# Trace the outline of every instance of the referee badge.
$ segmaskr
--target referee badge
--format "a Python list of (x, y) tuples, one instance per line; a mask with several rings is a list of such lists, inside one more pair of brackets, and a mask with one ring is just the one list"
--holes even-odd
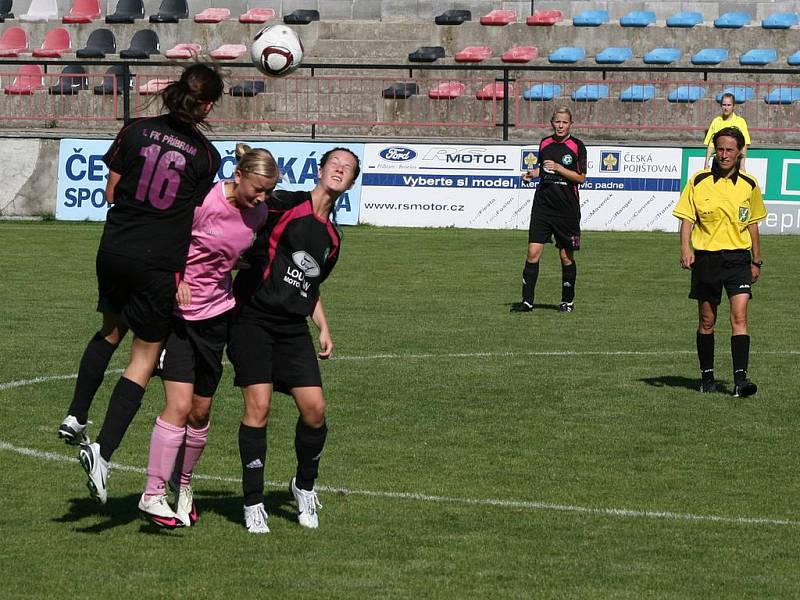
[(563, 165), (567, 166), (571, 165), (573, 161), (573, 157), (569, 154), (565, 154), (562, 158), (561, 162), (562, 162)]
[(739, 207), (739, 221), (742, 223), (746, 223), (749, 219), (749, 208), (747, 207)]

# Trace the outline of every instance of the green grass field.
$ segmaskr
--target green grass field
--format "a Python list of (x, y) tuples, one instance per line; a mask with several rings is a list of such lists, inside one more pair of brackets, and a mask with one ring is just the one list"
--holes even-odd
[[(336, 347), (335, 358), (323, 365), (330, 429), (320, 480), (320, 530), (300, 529), (286, 485), (294, 470), (293, 434), (296, 411), (289, 397), (278, 396), (273, 404), (267, 470), (270, 535), (249, 535), (242, 525), (237, 434), (242, 402), (228, 366), (216, 400), (209, 445), (193, 485), (202, 520), (192, 530), (154, 531), (136, 515), (152, 423), (164, 403), (159, 380), (152, 381), (143, 407), (115, 457), (106, 507), (90, 501), (75, 451), (58, 440), (55, 432), (68, 406), (80, 353), (96, 329), (94, 256), (101, 229), (99, 224), (0, 223), (0, 455), (3, 485), (0, 578), (3, 598), (96, 597), (236, 598), (246, 596), (344, 598), (794, 598), (800, 589), (800, 502), (797, 398), (800, 327), (793, 308), (798, 288), (800, 237), (764, 237), (765, 268), (751, 307), (751, 377), (760, 387), (754, 398), (699, 394), (694, 346), (696, 307), (688, 298), (688, 274), (678, 267), (678, 234), (586, 233), (579, 257), (576, 313), (559, 314), (560, 268), (554, 248), (545, 249), (534, 313), (508, 314), (509, 303), (518, 300), (526, 232), (347, 228), (340, 264), (323, 290)], [(723, 305), (717, 335), (717, 376), (731, 389), (728, 311)], [(93, 434), (98, 430), (116, 373), (108, 376), (92, 409)], [(118, 352), (111, 366), (119, 370), (127, 352)]]

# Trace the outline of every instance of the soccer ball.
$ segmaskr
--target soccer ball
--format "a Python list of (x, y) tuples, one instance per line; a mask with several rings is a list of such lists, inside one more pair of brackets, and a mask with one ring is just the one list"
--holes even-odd
[(282, 24), (276, 24), (264, 27), (255, 35), (251, 48), (251, 58), (256, 68), (267, 76), (278, 77), (285, 76), (297, 69), (302, 61), (303, 53), (303, 44), (294, 30)]

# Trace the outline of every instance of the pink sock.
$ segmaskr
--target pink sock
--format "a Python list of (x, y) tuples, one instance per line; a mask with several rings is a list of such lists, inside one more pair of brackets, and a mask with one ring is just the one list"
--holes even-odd
[(190, 426), (186, 427), (186, 435), (183, 464), (181, 470), (180, 481), (181, 485), (190, 485), (193, 471), (203, 452), (207, 442), (209, 426), (208, 423), (203, 429), (195, 429)]
[(166, 483), (171, 477), (178, 452), (183, 442), (185, 434), (185, 428), (172, 425), (162, 420), (158, 417), (154, 426), (151, 438), (150, 451), (147, 472), (147, 479), (145, 494), (149, 496), (165, 494)]

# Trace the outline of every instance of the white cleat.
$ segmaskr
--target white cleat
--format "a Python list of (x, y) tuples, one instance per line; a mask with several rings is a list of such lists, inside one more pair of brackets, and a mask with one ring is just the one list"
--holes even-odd
[(317, 509), (322, 507), (319, 501), (315, 490), (310, 491), (299, 489), (296, 485), (295, 478), (291, 478), (290, 489), (298, 505), (298, 521), (301, 526), (314, 529), (319, 525)]
[(89, 422), (85, 424), (80, 424), (76, 417), (72, 415), (67, 415), (62, 422), (58, 430), (58, 436), (70, 445), (89, 444), (90, 440), (86, 432)]
[(90, 444), (81, 444), (79, 454), (79, 460), (88, 477), (89, 477), (87, 484), (91, 497), (101, 504), (105, 504), (107, 500), (107, 481), (109, 473), (109, 467), (107, 461), (100, 456), (100, 448), (97, 442)]
[(263, 534), (271, 532), (267, 523), (268, 517), (265, 509), (263, 503), (250, 506), (244, 505), (244, 515), (246, 528), (251, 533)]
[(167, 503), (166, 495), (155, 495), (148, 498), (144, 493), (138, 504), (138, 509), (147, 520), (160, 527), (171, 529), (179, 528), (184, 526), (183, 520), (179, 519)]
[(175, 513), (178, 519), (182, 522), (185, 527), (193, 526), (199, 519), (199, 514), (193, 501), (193, 493), (191, 485), (181, 485), (177, 494), (177, 500)]

